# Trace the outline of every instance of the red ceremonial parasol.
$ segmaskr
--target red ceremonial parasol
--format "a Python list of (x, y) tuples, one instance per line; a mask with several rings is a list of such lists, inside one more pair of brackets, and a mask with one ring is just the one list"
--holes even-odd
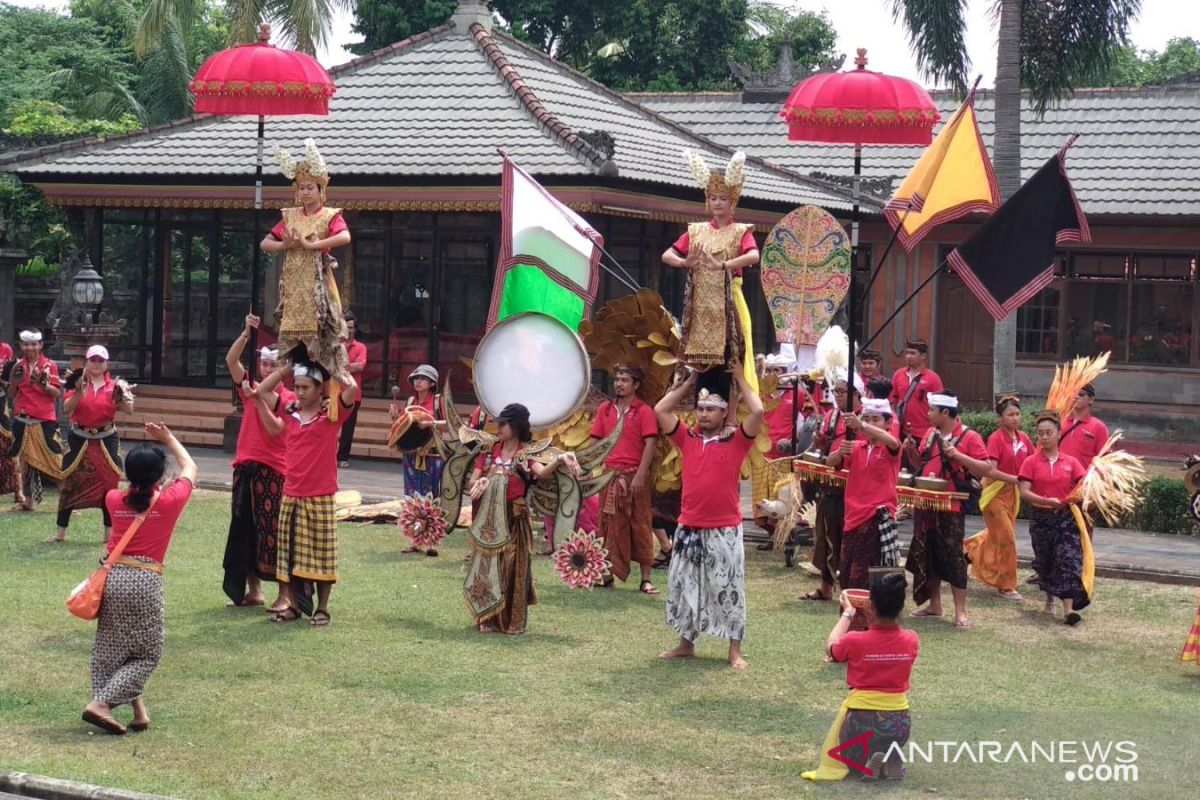
[[(932, 140), (932, 129), (941, 116), (928, 93), (918, 84), (910, 80), (867, 70), (866, 49), (859, 48), (855, 59), (856, 69), (846, 72), (818, 74), (805, 79), (792, 90), (779, 115), (789, 122), (788, 140), (855, 144), (852, 196), (853, 200), (851, 233), (852, 267), (847, 299), (849, 350), (848, 356), (849, 386), (853, 386), (853, 373), (855, 362), (856, 291), (853, 277), (858, 248), (861, 159), (862, 144), (929, 145)], [(847, 392), (847, 410), (852, 410), (852, 392)]]
[(258, 141), (255, 192), (255, 209), (261, 209), (264, 125), (264, 116), (307, 115), (328, 115), (329, 100), (337, 90), (328, 73), (313, 57), (299, 52), (279, 49), (269, 43), (270, 26), (264, 23), (259, 26), (258, 41), (220, 51), (209, 57), (201, 66), (188, 87), (196, 98), (194, 111), (225, 115), (253, 115), (258, 117)]

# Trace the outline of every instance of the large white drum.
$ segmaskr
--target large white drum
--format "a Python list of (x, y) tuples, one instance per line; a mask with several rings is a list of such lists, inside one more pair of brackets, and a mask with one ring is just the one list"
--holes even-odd
[(474, 386), (480, 404), (494, 417), (509, 403), (521, 403), (529, 409), (531, 428), (541, 428), (556, 424), (573, 414), (587, 397), (590, 379), (590, 363), (585, 347), (577, 334), (555, 318), (536, 313), (524, 313), (501, 320), (480, 341), (474, 359)]

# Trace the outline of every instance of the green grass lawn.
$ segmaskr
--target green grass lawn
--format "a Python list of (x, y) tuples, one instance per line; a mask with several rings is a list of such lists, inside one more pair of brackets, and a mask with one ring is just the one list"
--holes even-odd
[(815, 765), (819, 745), (844, 692), (844, 667), (821, 663), (822, 643), (836, 617), (831, 606), (798, 601), (813, 579), (783, 567), (781, 556), (749, 552), (748, 671), (740, 675), (725, 667), (723, 642), (703, 640), (696, 661), (663, 663), (655, 656), (676, 640), (663, 621), (663, 597), (645, 598), (631, 584), (612, 591), (570, 591), (558, 581), (547, 558), (535, 559), (540, 597), (525, 637), (481, 636), (471, 626), (460, 593), (464, 536), (454, 533), (437, 559), (398, 553), (405, 544), (391, 525), (341, 528), (341, 583), (334, 590), (330, 628), (270, 624), (261, 610), (227, 609), (220, 587), (229, 498), (206, 493), (186, 510), (167, 560), (167, 639), (165, 656), (146, 693), (154, 724), (148, 733), (116, 738), (96, 733), (78, 718), (90, 695), (88, 668), (93, 626), (66, 614), (64, 596), (94, 565), (100, 550), (97, 511), (75, 517), (68, 544), (43, 545), (53, 526), (52, 498), (39, 514), (0, 516), (0, 554), (7, 571), (0, 585), (0, 767), (183, 798), (610, 798), (846, 797), (1045, 798), (1194, 798), (1200, 671), (1176, 660), (1196, 607), (1192, 589), (1102, 579), (1084, 625), (1071, 630), (1042, 616), (1032, 591), (1022, 607), (972, 588), (973, 631), (956, 632), (948, 622), (914, 620), (923, 648), (913, 676), (914, 741), (973, 741), (1128, 740), (1137, 743), (1137, 783), (1070, 782), (1059, 764), (916, 763), (899, 785), (803, 784), (799, 772)]

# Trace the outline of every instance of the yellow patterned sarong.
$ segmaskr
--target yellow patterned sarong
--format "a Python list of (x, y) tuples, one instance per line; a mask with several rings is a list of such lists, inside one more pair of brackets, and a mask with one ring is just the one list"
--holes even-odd
[(892, 693), (857, 689), (851, 691), (840, 707), (822, 745), (819, 764), (816, 770), (803, 772), (801, 776), (804, 780), (819, 781), (833, 781), (845, 779), (849, 772), (849, 767), (833, 758), (828, 752), (840, 744), (841, 730), (849, 710), (896, 711), (903, 711), (909, 708), (907, 693)]

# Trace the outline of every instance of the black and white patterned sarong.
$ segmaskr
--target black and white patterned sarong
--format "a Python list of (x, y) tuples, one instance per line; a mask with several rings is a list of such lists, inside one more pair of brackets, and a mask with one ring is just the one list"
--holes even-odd
[(131, 702), (141, 696), (162, 655), (164, 639), (164, 605), (163, 576), (150, 571), (118, 564), (111, 569), (104, 588), (91, 662), (91, 674), (94, 698), (113, 707)]
[(744, 639), (746, 619), (745, 574), (745, 558), (742, 526), (706, 529), (678, 526), (674, 537), (666, 603), (666, 621), (686, 642), (695, 643), (701, 633), (718, 638), (740, 641)]

